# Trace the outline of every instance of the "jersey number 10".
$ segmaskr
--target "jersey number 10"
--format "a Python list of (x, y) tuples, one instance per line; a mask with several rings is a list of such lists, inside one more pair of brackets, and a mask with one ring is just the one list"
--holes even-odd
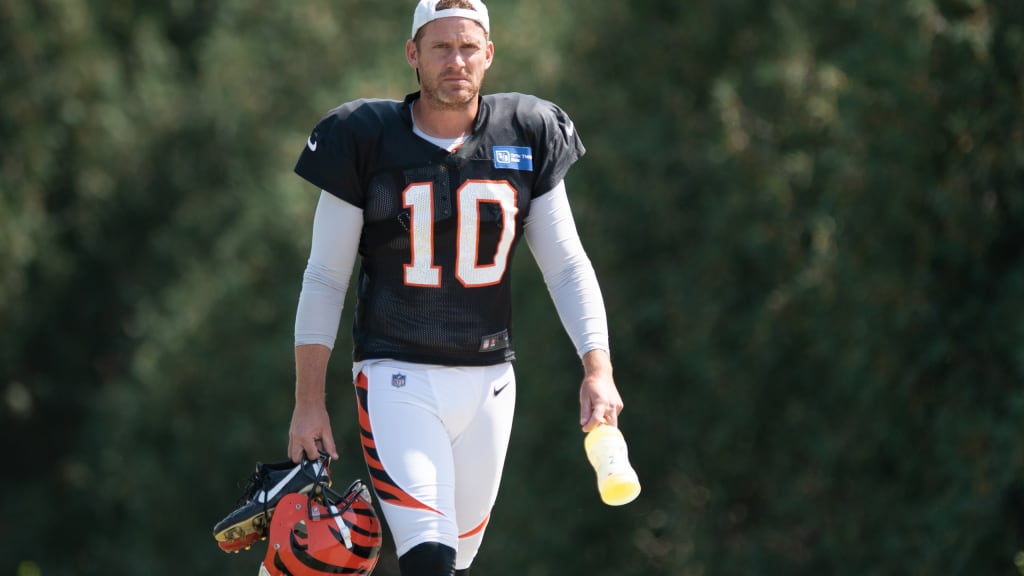
[[(455, 276), (464, 287), (479, 287), (493, 285), (500, 282), (507, 268), (510, 251), (515, 235), (515, 217), (518, 211), (515, 191), (507, 181), (471, 181), (466, 182), (457, 192), (458, 232)], [(404, 266), (405, 285), (425, 287), (441, 287), (441, 268), (434, 265), (434, 250), (433, 185), (429, 183), (415, 183), (406, 188), (403, 193), (404, 206), (410, 209), (411, 219), (410, 231), (412, 256), (411, 263)], [(502, 217), (501, 234), (492, 264), (479, 265), (480, 203), (492, 203), (500, 206)]]

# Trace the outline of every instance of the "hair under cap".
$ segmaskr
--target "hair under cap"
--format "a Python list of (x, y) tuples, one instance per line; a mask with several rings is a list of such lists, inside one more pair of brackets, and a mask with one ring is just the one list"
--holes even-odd
[(415, 9), (412, 27), (411, 38), (415, 38), (418, 31), (429, 22), (442, 18), (451, 17), (461, 17), (473, 20), (480, 24), (488, 35), (489, 33), (489, 20), (487, 8), (481, 0), (468, 0), (473, 7), (472, 9), (464, 8), (450, 8), (438, 10), (436, 7), (440, 0), (421, 0)]

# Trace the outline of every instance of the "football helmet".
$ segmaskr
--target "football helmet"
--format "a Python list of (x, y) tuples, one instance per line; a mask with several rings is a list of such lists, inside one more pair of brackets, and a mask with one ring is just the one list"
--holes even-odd
[(292, 493), (281, 498), (270, 522), (267, 552), (259, 572), (259, 576), (316, 576), (333, 574), (369, 575), (376, 565), (382, 541), (381, 524), (373, 507), (369, 490), (361, 480), (355, 480), (343, 495), (326, 486), (320, 495)]

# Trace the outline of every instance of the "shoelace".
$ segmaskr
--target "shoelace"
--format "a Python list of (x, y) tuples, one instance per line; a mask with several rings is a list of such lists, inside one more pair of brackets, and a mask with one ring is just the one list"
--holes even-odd
[[(243, 492), (236, 501), (236, 508), (241, 506), (255, 499), (256, 494), (263, 486), (266, 474), (262, 470), (262, 466), (258, 464), (256, 471), (251, 474), (246, 487)], [(263, 529), (264, 533), (269, 527), (269, 510), (267, 501), (264, 498), (262, 509), (262, 513), (265, 521)]]
[(241, 496), (237, 499), (236, 506), (240, 506), (253, 499), (262, 485), (263, 476), (259, 467), (250, 477), (247, 485)]

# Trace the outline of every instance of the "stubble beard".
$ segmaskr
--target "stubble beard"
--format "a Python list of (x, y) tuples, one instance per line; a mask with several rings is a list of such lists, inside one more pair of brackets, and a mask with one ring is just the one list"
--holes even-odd
[(431, 106), (439, 110), (452, 111), (464, 110), (468, 108), (477, 100), (480, 90), (480, 84), (473, 84), (469, 89), (450, 92), (452, 91), (445, 91), (439, 87), (441, 82), (430, 82), (421, 80), (421, 98), (429, 102)]

